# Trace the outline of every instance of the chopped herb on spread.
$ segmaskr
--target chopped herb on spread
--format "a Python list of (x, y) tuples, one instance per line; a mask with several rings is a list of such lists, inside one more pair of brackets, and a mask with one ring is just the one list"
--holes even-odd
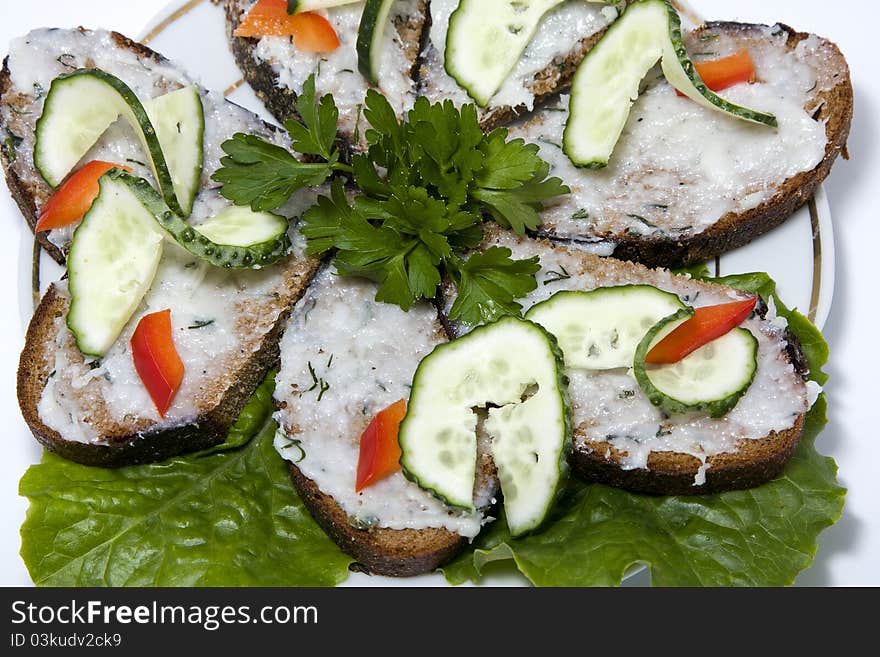
[(209, 320), (195, 320), (192, 325), (190, 325), (186, 328), (191, 329), (200, 329), (211, 325), (215, 323), (214, 318)]
[(322, 377), (318, 377), (310, 360), (307, 365), (312, 381), (312, 385), (300, 394), (303, 394), (317, 390), (317, 401), (320, 402), (330, 386)]
[(17, 155), (16, 150), (23, 140), (17, 135), (9, 131), (7, 136), (3, 143), (4, 154), (9, 161), (11, 163), (15, 162)]
[(652, 228), (657, 228), (656, 224), (652, 223), (642, 216), (637, 214), (627, 214), (628, 217), (636, 220), (640, 222), (646, 226)]
[(544, 286), (550, 284), (564, 280), (570, 279), (571, 275), (567, 271), (564, 266), (560, 266), (560, 271), (556, 271), (552, 270), (548, 271), (547, 275), (543, 283)]

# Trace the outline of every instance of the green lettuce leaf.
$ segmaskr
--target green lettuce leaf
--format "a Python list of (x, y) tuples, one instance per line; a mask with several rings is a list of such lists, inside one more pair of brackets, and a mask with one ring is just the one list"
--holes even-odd
[[(534, 584), (544, 586), (618, 585), (629, 568), (642, 563), (650, 569), (653, 584), (662, 586), (729, 585), (779, 586), (789, 584), (813, 561), (819, 533), (840, 519), (846, 491), (837, 484), (835, 461), (816, 453), (813, 441), (827, 422), (825, 397), (821, 395), (808, 414), (802, 443), (781, 477), (757, 488), (703, 496), (648, 496), (572, 479), (544, 531), (518, 539), (511, 538), (503, 518), (483, 532), (469, 550), (443, 569), (448, 580), (454, 584), (479, 580), (487, 563), (512, 560), (518, 570)], [(766, 300), (773, 298), (778, 314), (788, 320), (791, 331), (801, 340), (814, 380), (822, 383), (828, 378), (821, 370), (828, 357), (828, 348), (820, 332), (802, 315), (785, 307), (776, 295), (776, 285), (768, 275), (761, 273), (708, 279), (761, 295)]]
[(334, 585), (347, 577), (350, 561), (315, 523), (292, 488), (287, 467), (272, 445), (276, 426), (271, 419), (274, 372), (250, 399), (223, 446), (160, 463), (109, 470), (75, 464), (47, 452), (40, 464), (29, 468), (20, 483), (20, 493), (31, 501), (21, 532), (23, 558), (35, 584), (54, 586), (304, 586)]

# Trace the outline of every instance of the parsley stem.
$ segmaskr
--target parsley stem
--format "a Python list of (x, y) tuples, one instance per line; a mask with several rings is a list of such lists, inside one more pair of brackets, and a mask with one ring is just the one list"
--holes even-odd
[(344, 164), (339, 162), (335, 162), (331, 167), (335, 171), (337, 171), (352, 174), (354, 173), (354, 169), (349, 165)]

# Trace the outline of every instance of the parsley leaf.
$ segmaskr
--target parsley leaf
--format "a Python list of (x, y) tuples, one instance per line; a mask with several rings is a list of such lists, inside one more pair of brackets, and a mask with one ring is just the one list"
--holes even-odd
[(465, 204), (476, 170), (482, 167), (484, 158), (480, 147), (486, 137), (479, 126), (475, 105), (467, 104), (458, 110), (451, 100), (431, 105), (425, 97), (419, 97), (409, 115), (409, 128), (411, 132), (411, 142), (409, 146), (410, 165), (417, 170), (425, 186), (433, 186), (440, 197), (458, 205)]
[(526, 230), (535, 230), (541, 225), (540, 213), (544, 201), (569, 192), (569, 188), (558, 178), (546, 178), (550, 166), (542, 161), (532, 179), (512, 189), (475, 189), (472, 193), (473, 197), (483, 203), (496, 221), (500, 224), (515, 231), (518, 235), (523, 235)]
[(472, 191), (472, 197), (483, 204), (498, 223), (522, 235), (528, 230), (536, 230), (541, 224), (540, 212), (544, 201), (571, 192), (558, 177), (548, 178), (549, 164), (537, 157), (537, 146), (524, 144), (521, 140), (514, 140), (501, 145), (497, 143), (496, 130), (490, 136), (488, 146), (487, 170), (478, 177), (480, 187)]
[(331, 95), (326, 95), (321, 98), (320, 103), (315, 103), (315, 78), (312, 74), (304, 83), (303, 92), (297, 97), (296, 104), (297, 111), (302, 120), (302, 124), (292, 119), (288, 120), (284, 124), (293, 141), (293, 149), (302, 154), (320, 156), (325, 160), (330, 161), (334, 159), (333, 151), (337, 130), (338, 110)]
[(507, 130), (503, 128), (498, 128), (488, 135), (480, 147), (485, 157), (482, 167), (475, 177), (477, 187), (488, 189), (511, 189), (534, 178), (542, 162), (538, 155), (539, 147), (534, 144), (526, 144), (523, 139), (506, 140)]
[(286, 150), (255, 135), (237, 133), (231, 139), (224, 142), (221, 147), (226, 154), (221, 160), (222, 167), (213, 174), (212, 179), (223, 184), (220, 193), (238, 205), (248, 205), (255, 211), (269, 211), (284, 205), (295, 191), (304, 187), (321, 185), (331, 176), (335, 160), (325, 163), (302, 163)]
[[(406, 311), (420, 298), (433, 298), (440, 282), (439, 265), (442, 259), (420, 240), (420, 232), (405, 223), (373, 225), (367, 218), (386, 216), (387, 207), (358, 197), (352, 207), (347, 200), (341, 181), (337, 179), (332, 186), (331, 198), (321, 197), (316, 205), (303, 215), (302, 233), (308, 239), (307, 254), (320, 254), (334, 247), (338, 249), (335, 259), (336, 268), (340, 274), (366, 277), (380, 284), (375, 300), (396, 304)], [(435, 234), (435, 247), (450, 252), (442, 236)]]
[(540, 268), (538, 256), (524, 260), (513, 260), (511, 250), (505, 247), (493, 246), (481, 253), (475, 253), (466, 261), (457, 263), (452, 275), (457, 284), (458, 296), (450, 311), (450, 318), (474, 325), (494, 320), (506, 314), (519, 315), (522, 307), (515, 299), (524, 296), (535, 289), (537, 285), (534, 275)]
[(339, 153), (335, 146), (338, 112), (331, 95), (326, 95), (316, 102), (315, 82), (313, 74), (305, 81), (303, 92), (298, 96), (296, 106), (303, 123), (288, 119), (285, 125), (293, 141), (293, 149), (301, 154), (323, 158), (324, 162), (301, 162), (288, 151), (256, 135), (238, 133), (220, 146), (227, 155), (221, 159), (221, 167), (212, 175), (212, 179), (222, 184), (220, 194), (239, 205), (248, 205), (255, 211), (269, 211), (283, 206), (298, 189), (321, 185), (336, 171), (349, 171), (350, 167), (339, 162)]

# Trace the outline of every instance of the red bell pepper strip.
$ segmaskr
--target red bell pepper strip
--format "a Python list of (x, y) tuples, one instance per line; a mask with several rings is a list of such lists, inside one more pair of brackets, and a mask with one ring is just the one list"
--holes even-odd
[(652, 348), (646, 356), (646, 364), (668, 364), (678, 362), (697, 349), (723, 335), (741, 324), (753, 311), (757, 302), (757, 296), (745, 300), (697, 308), (692, 317), (681, 324)]
[(340, 44), (338, 35), (330, 22), (319, 14), (312, 12), (304, 12), (291, 15), (287, 13), (287, 0), (259, 0), (249, 12), (233, 33), (234, 37), (245, 37), (258, 38), (266, 36), (292, 36), (296, 46), (300, 51), (312, 53), (334, 51)]
[(96, 160), (89, 162), (71, 175), (52, 195), (41, 212), (35, 227), (35, 232), (42, 232), (70, 225), (82, 219), (99, 193), (99, 178), (113, 168), (117, 168), (132, 171), (129, 167), (102, 161)]
[(170, 308), (143, 316), (135, 330), (130, 342), (135, 368), (162, 418), (171, 404), (181, 384), (184, 374), (184, 366), (178, 354), (173, 341)]
[(402, 399), (376, 414), (361, 437), (355, 489), (357, 493), (366, 487), (386, 477), (400, 469), (399, 459), (401, 454), (398, 441), (399, 426), (406, 413), (406, 402)]
[[(722, 58), (695, 63), (695, 69), (706, 86), (713, 91), (717, 92), (743, 82), (754, 83), (756, 79), (756, 71), (752, 60), (747, 50), (741, 49), (731, 55)], [(676, 92), (681, 96), (681, 92)]]

